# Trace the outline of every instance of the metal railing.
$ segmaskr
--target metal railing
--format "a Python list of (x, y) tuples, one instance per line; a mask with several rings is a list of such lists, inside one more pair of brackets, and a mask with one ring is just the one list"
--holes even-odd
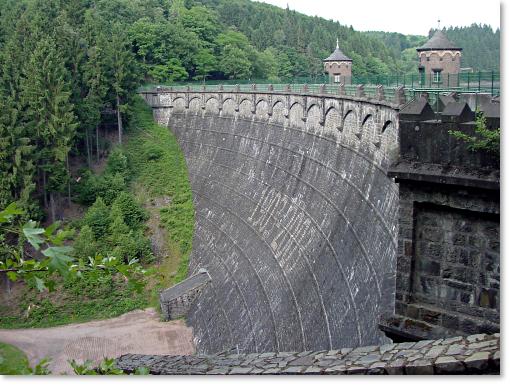
[[(464, 72), (457, 74), (449, 74), (439, 75), (414, 73), (408, 74), (359, 76), (355, 75), (349, 78), (339, 79), (347, 86), (365, 85), (366, 90), (379, 84), (389, 89), (394, 89), (400, 86), (412, 91), (452, 92), (467, 93), (487, 93), (493, 96), (500, 94), (500, 73), (493, 71), (481, 71), (477, 72)], [(140, 87), (141, 91), (155, 88), (157, 86), (191, 86), (195, 89), (200, 86), (204, 86), (211, 90), (216, 89), (211, 87), (222, 85), (227, 89), (232, 86), (240, 85), (244, 91), (244, 86), (274, 84), (275, 91), (283, 91), (283, 87), (287, 84), (298, 86), (308, 85), (311, 90), (318, 87), (322, 84), (337, 87), (339, 83), (334, 83), (333, 78), (326, 75), (320, 75), (311, 77), (298, 77), (287, 79), (233, 79), (179, 82), (164, 84), (150, 84)]]

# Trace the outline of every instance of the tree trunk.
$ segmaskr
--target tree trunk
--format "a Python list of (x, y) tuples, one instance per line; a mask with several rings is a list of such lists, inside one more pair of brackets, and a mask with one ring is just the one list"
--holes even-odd
[(50, 204), (51, 220), (53, 224), (56, 220), (55, 205), (54, 192), (51, 192), (50, 195)]
[(87, 162), (89, 169), (91, 166), (91, 150), (90, 139), (89, 134), (90, 136), (89, 130), (87, 127), (86, 132), (86, 138), (85, 136), (86, 142), (87, 158)]
[(46, 189), (46, 172), (47, 171), (43, 170), (43, 203), (45, 208), (47, 209), (48, 207), (48, 203)]
[(69, 165), (69, 159), (67, 154), (66, 157), (66, 166), (68, 175), (67, 190), (68, 190), (67, 199), (68, 207), (70, 207), (71, 203), (71, 190), (70, 181), (71, 177)]
[(116, 98), (117, 113), (118, 129), (118, 136), (119, 144), (122, 144), (122, 120), (120, 110), (120, 99), (118, 94), (117, 93)]
[(99, 162), (99, 125), (96, 125), (96, 160), (98, 164)]

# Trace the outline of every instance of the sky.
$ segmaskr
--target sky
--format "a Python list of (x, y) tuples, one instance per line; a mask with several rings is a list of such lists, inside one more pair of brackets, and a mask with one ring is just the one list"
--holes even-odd
[(500, 27), (500, 2), (496, 0), (424, 0), (420, 1), (412, 0), (300, 0), (255, 0), (285, 8), (288, 4), (290, 9), (312, 16), (317, 16), (338, 21), (344, 25), (351, 26), (358, 31), (376, 31), (399, 32), (404, 34), (427, 35), (431, 28), (437, 28), (439, 18), (441, 27), (458, 26), (466, 26), (474, 23), (489, 24), (495, 29)]

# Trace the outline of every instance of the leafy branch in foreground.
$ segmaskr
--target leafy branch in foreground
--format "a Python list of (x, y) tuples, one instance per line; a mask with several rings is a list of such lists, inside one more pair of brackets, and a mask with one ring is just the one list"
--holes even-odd
[[(6, 274), (8, 279), (12, 281), (23, 280), (27, 282), (32, 282), (39, 291), (47, 290), (53, 291), (55, 287), (55, 281), (51, 279), (52, 274), (56, 273), (64, 277), (74, 276), (79, 277), (86, 271), (99, 270), (106, 271), (112, 274), (120, 273), (124, 276), (130, 286), (139, 291), (144, 287), (143, 276), (147, 273), (139, 263), (137, 259), (132, 259), (126, 264), (119, 258), (111, 256), (104, 257), (99, 255), (86, 259), (76, 259), (70, 256), (74, 248), (64, 245), (64, 241), (71, 236), (72, 232), (64, 230), (57, 230), (60, 223), (56, 222), (46, 228), (39, 227), (36, 222), (30, 220), (25, 223), (20, 223), (18, 219), (23, 214), (23, 210), (18, 209), (15, 203), (11, 203), (8, 207), (0, 212), (0, 273)], [(29, 244), (37, 253), (31, 254)]]
[(467, 143), (469, 151), (486, 151), (495, 154), (500, 154), (500, 128), (493, 130), (486, 128), (486, 119), (483, 113), (477, 110), (475, 124), (475, 137), (458, 130), (449, 130), (449, 134), (462, 141)]
[[(80, 375), (125, 375), (126, 373), (115, 365), (115, 359), (106, 358), (100, 362), (99, 366), (95, 367), (93, 361), (87, 360), (81, 364), (77, 363), (74, 359), (69, 361), (69, 363), (73, 369), (75, 374)], [(148, 368), (142, 367), (138, 367), (133, 374), (138, 375), (148, 375), (149, 373)]]

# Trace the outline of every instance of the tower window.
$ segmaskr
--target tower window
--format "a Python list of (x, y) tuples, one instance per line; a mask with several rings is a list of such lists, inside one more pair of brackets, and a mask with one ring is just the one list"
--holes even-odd
[(441, 71), (439, 70), (434, 70), (432, 76), (433, 74), (433, 82), (439, 83), (440, 81), (441, 83)]
[(339, 83), (340, 81), (340, 75), (335, 75), (334, 77), (334, 81), (335, 83)]

